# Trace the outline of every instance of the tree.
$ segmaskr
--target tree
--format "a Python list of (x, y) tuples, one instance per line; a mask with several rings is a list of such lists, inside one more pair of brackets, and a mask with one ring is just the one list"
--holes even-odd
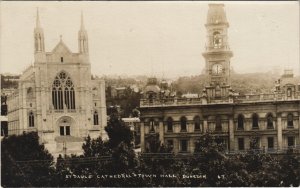
[(60, 186), (126, 186), (130, 186), (133, 182), (128, 181), (125, 179), (97, 179), (97, 175), (108, 175), (121, 174), (123, 173), (128, 174), (132, 173), (137, 166), (137, 160), (133, 149), (132, 138), (132, 134), (129, 128), (120, 119), (119, 115), (115, 109), (111, 115), (106, 130), (109, 137), (109, 141), (103, 141), (100, 137), (92, 140), (89, 135), (85, 140), (85, 142), (82, 146), (83, 151), (83, 155), (79, 156), (74, 156), (58, 159), (57, 174), (61, 174), (63, 178), (66, 174), (73, 175), (79, 175), (90, 176), (94, 178), (74, 179), (66, 179), (68, 180), (60, 179)]
[(19, 136), (13, 135), (2, 140), (1, 145), (2, 152), (1, 157), (1, 174), (2, 186), (7, 187), (36, 186), (54, 186), (51, 178), (54, 177), (54, 165), (53, 158), (45, 148), (43, 144), (39, 144), (39, 138), (37, 132), (32, 132), (28, 133), (25, 133)]
[(280, 173), (281, 177), (281, 181), (282, 179), (280, 186), (289, 187), (291, 186), (298, 187), (300, 186), (300, 162), (299, 155), (296, 157), (292, 150), (288, 150), (287, 152), (279, 162), (281, 168), (278, 169)]
[(191, 164), (193, 168), (193, 173), (200, 174), (206, 177), (192, 182), (193, 186), (221, 186), (221, 179), (226, 176), (226, 172), (225, 165), (228, 160), (228, 157), (224, 155), (223, 150), (224, 152), (224, 145), (221, 143), (217, 143), (215, 137), (209, 133), (205, 133), (200, 139), (196, 141), (195, 146), (194, 156)]
[(84, 152), (83, 156), (86, 157), (93, 157), (106, 156), (110, 154), (111, 152), (109, 147), (108, 149), (107, 143), (104, 142), (101, 137), (99, 137), (95, 139), (92, 140), (89, 135), (88, 136), (85, 140), (85, 142), (82, 147), (82, 148)]
[[(177, 176), (179, 172), (186, 168), (185, 167), (181, 160), (176, 160), (175, 155), (172, 151), (172, 147), (162, 144), (159, 140), (158, 134), (148, 136), (147, 140), (149, 147), (146, 148), (146, 152), (141, 154), (139, 158), (140, 160), (139, 172), (145, 174), (155, 174), (157, 177), (151, 177), (147, 179), (147, 182), (143, 182), (138, 186), (179, 186), (181, 182), (183, 186), (185, 181), (180, 179), (180, 176)], [(169, 178), (160, 175), (174, 175), (176, 174), (176, 178)]]
[(128, 126), (127, 127), (121, 119), (120, 120), (120, 116), (118, 113), (116, 109), (111, 113), (110, 118), (108, 124), (105, 128), (106, 131), (108, 135), (109, 139), (108, 143), (110, 148), (112, 149), (116, 147), (122, 142), (123, 142), (129, 146), (132, 146), (133, 134)]

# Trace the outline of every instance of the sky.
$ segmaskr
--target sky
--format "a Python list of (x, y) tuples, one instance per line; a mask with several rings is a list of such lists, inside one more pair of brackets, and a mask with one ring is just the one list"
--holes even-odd
[[(164, 77), (188, 76), (201, 74), (205, 64), (205, 60), (202, 55), (205, 49), (206, 37), (206, 30), (205, 26), (208, 7), (208, 2), (183, 1), (163, 2), (136, 1), (130, 2), (119, 1), (61, 2), (40, 1), (28, 2), (1, 2), (0, 3), (0, 16), (1, 20), (0, 35), (0, 73), (14, 73), (19, 74), (34, 62), (33, 49), (34, 51), (33, 32), (35, 24), (37, 6), (39, 9), (40, 21), (44, 31), (46, 51), (51, 52), (59, 41), (61, 35), (64, 42), (73, 53), (78, 52), (78, 31), (80, 27), (80, 16), (82, 11), (84, 16), (84, 23), (89, 39), (89, 50), (92, 74), (99, 75), (142, 75)], [(296, 0), (292, 2), (214, 2), (218, 3), (224, 3), (227, 19), (230, 25), (228, 30), (229, 44), (234, 55), (231, 61), (231, 65), (235, 72), (240, 73), (265, 72), (290, 68), (294, 69), (294, 74), (299, 74), (299, 4)]]

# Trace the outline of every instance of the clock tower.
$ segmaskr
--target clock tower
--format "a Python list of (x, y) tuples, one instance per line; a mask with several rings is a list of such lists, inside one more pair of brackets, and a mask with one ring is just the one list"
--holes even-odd
[(207, 77), (207, 81), (206, 91), (209, 98), (220, 99), (225, 98), (229, 95), (230, 85), (230, 60), (233, 54), (229, 47), (228, 42), (227, 30), (229, 26), (226, 16), (223, 4), (210, 4), (207, 17), (207, 23), (205, 24), (207, 32), (207, 41), (205, 49), (203, 56), (205, 59), (205, 73)]

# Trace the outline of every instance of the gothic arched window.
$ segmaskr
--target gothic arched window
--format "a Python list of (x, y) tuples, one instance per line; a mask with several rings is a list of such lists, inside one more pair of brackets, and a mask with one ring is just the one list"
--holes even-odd
[(34, 93), (33, 92), (32, 86), (31, 88), (30, 86), (27, 90), (27, 96), (28, 98), (32, 98)]
[(75, 109), (75, 92), (73, 83), (71, 79), (65, 72), (61, 72), (56, 76), (52, 86), (52, 102), (55, 110), (56, 109), (63, 109), (65, 104), (67, 109)]
[(30, 112), (28, 117), (29, 121), (29, 127), (34, 127), (34, 116), (33, 112)]
[(98, 115), (97, 111), (95, 111), (93, 117), (94, 121), (94, 125), (99, 125), (98, 119)]
[(258, 120), (259, 118), (257, 114), (253, 114), (252, 117), (252, 128), (254, 129), (258, 129), (259, 128), (258, 125)]
[(238, 117), (238, 129), (244, 129), (244, 116), (241, 114), (239, 114)]

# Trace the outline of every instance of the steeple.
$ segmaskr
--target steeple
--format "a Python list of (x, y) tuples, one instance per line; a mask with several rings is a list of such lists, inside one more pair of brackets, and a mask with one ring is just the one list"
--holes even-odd
[(81, 13), (81, 30), (85, 30), (84, 26), (83, 13), (82, 11)]
[(41, 27), (39, 16), (39, 11), (37, 7), (36, 23), (36, 27), (34, 29), (34, 39), (35, 53), (44, 52), (45, 52), (44, 43), (44, 36), (43, 29)]
[(78, 33), (78, 41), (79, 53), (82, 54), (88, 54), (88, 37), (86, 29), (85, 31), (84, 23), (83, 14), (81, 11), (81, 25), (80, 29)]
[(39, 15), (39, 9), (37, 7), (37, 11), (36, 22), (36, 28), (40, 28), (40, 24)]

